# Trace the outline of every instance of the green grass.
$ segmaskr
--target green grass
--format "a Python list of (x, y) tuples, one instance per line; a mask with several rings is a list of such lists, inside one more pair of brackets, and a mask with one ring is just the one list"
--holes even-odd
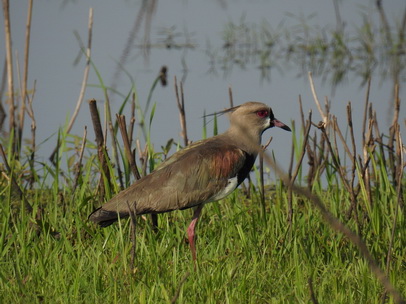
[[(83, 181), (73, 194), (70, 183), (55, 182), (60, 188), (54, 186), (25, 192), (34, 209), (34, 213), (41, 212), (40, 233), (34, 224), (35, 216), (27, 213), (13, 200), (9, 184), (3, 180), (1, 194), (0, 303), (169, 303), (179, 289), (178, 303), (310, 303), (309, 279), (312, 278), (315, 295), (320, 303), (379, 303), (383, 290), (354, 246), (343, 236), (333, 232), (308, 201), (294, 197), (294, 220), (290, 230), (287, 221), (287, 207), (286, 188), (278, 186), (267, 194), (267, 216), (263, 217), (259, 194), (255, 189), (250, 200), (239, 190), (223, 201), (206, 205), (197, 229), (198, 264), (194, 269), (185, 233), (193, 212), (189, 210), (159, 215), (159, 233), (153, 232), (148, 222), (139, 216), (137, 221), (135, 269), (131, 269), (130, 221), (126, 220), (102, 230), (86, 220), (92, 210), (95, 196), (95, 181), (89, 179), (94, 166), (86, 165)], [(387, 189), (373, 189), (378, 201), (368, 209), (370, 220), (365, 224), (363, 236), (373, 255), (384, 269), (396, 202), (395, 192), (390, 185), (382, 183)], [(399, 212), (390, 275), (391, 282), (404, 294), (406, 289), (406, 242), (404, 213)], [(333, 213), (341, 218), (349, 205), (348, 194), (337, 186), (319, 193)], [(355, 224), (350, 221), (348, 225), (355, 231)]]
[[(159, 215), (159, 232), (153, 232), (149, 217), (137, 217), (135, 262), (132, 268), (131, 224), (127, 218), (103, 230), (86, 219), (100, 204), (98, 190), (101, 170), (95, 143), (87, 142), (80, 177), (75, 188), (76, 167), (82, 138), (59, 132), (60, 147), (55, 166), (48, 163), (36, 163), (33, 169), (23, 155), (19, 160), (13, 159), (12, 143), (3, 138), (10, 171), (3, 160), (0, 167), (0, 303), (171, 303), (175, 297), (177, 303), (311, 303), (311, 285), (318, 303), (383, 303), (381, 298), (385, 291), (356, 247), (343, 235), (333, 230), (310, 201), (294, 193), (292, 204), (294, 210), (292, 224), (288, 224), (289, 206), (288, 189), (280, 182), (266, 186), (265, 205), (261, 203), (260, 190), (251, 184), (250, 199), (239, 189), (221, 202), (206, 204), (197, 228), (197, 244), (198, 260), (195, 269), (186, 236), (186, 229), (192, 217), (192, 210), (180, 211)], [(392, 238), (392, 229), (395, 224), (389, 271), (390, 281), (402, 295), (406, 295), (406, 242), (404, 206), (399, 207), (396, 189), (384, 157), (375, 151), (370, 162), (372, 204), (362, 182), (356, 203), (357, 216), (345, 217), (352, 202), (330, 154), (323, 155), (325, 162), (320, 162), (311, 190), (322, 199), (328, 210), (355, 232), (360, 234), (380, 268), (386, 270), (387, 256)], [(144, 159), (150, 171), (165, 158), (172, 146), (181, 147), (171, 139), (160, 151), (155, 151), (150, 139), (149, 128), (153, 122), (155, 103), (149, 113), (143, 113), (141, 105), (135, 104), (137, 120), (142, 122), (137, 131), (148, 148), (148, 159)], [(106, 190), (105, 201), (118, 192), (117, 164), (108, 161), (112, 185), (104, 178)], [(118, 146), (117, 151), (123, 174), (124, 185), (129, 185), (133, 179), (122, 148)], [(302, 129), (297, 137), (293, 132), (294, 154), (297, 160), (304, 142)], [(33, 209), (30, 213), (24, 208), (12, 179), (18, 184)], [(304, 168), (301, 168), (297, 183), (306, 184)], [(254, 170), (250, 177), (255, 181), (259, 181), (259, 170)], [(29, 176), (34, 178), (34, 186), (31, 190)], [(355, 176), (361, 178), (361, 169), (357, 168)], [(202, 135), (207, 136), (205, 120)], [(385, 303), (395, 303), (390, 296)], [(122, 110), (129, 99), (124, 99)], [(148, 126), (143, 122), (149, 116)], [(214, 134), (217, 125), (214, 116)], [(115, 149), (107, 149), (111, 155)], [(406, 190), (404, 177), (402, 187)]]

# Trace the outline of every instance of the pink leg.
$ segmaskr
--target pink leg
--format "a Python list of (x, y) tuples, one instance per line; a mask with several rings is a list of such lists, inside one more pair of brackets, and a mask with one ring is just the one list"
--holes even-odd
[(195, 228), (200, 215), (203, 208), (204, 204), (201, 204), (195, 209), (192, 221), (191, 222), (187, 229), (187, 233), (189, 242), (190, 248), (192, 255), (193, 260), (195, 263), (196, 259), (196, 251), (194, 238), (195, 234)]

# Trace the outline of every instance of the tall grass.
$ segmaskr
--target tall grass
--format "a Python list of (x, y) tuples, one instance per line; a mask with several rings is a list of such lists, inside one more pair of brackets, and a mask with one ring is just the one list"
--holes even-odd
[[(363, 259), (348, 238), (331, 230), (310, 200), (294, 193), (289, 199), (287, 186), (281, 181), (271, 187), (266, 179), (265, 205), (261, 205), (261, 194), (255, 183), (250, 184), (250, 199), (240, 189), (219, 203), (208, 204), (204, 210), (198, 229), (198, 264), (194, 269), (185, 235), (185, 229), (192, 215), (190, 211), (177, 211), (159, 216), (159, 224), (157, 234), (144, 216), (137, 219), (134, 266), (132, 262), (131, 221), (124, 220), (106, 229), (99, 229), (87, 221), (87, 216), (99, 203), (97, 194), (101, 180), (107, 186), (108, 180), (99, 178), (101, 170), (108, 170), (111, 177), (109, 184), (111, 195), (119, 191), (116, 167), (113, 161), (106, 157), (107, 167), (102, 169), (96, 153), (97, 146), (87, 140), (80, 177), (73, 189), (77, 166), (64, 166), (63, 161), (79, 162), (79, 154), (69, 155), (68, 151), (81, 142), (62, 133), (59, 137), (61, 150), (55, 165), (36, 166), (33, 190), (28, 190), (27, 161), (13, 159), (10, 146), (6, 146), (2, 167), (1, 187), (0, 240), (0, 299), (2, 303), (21, 302), (89, 302), (184, 303), (219, 302), (242, 303), (304, 303), (316, 298), (319, 302), (350, 303), (381, 303), (384, 290)], [(331, 213), (360, 235), (381, 268), (386, 269), (391, 282), (404, 294), (406, 289), (404, 193), (398, 198), (399, 190), (405, 187), (405, 178), (393, 180), (388, 164), (389, 152), (384, 144), (383, 153), (378, 149), (369, 152), (369, 180), (362, 178), (363, 170), (358, 163), (355, 171), (360, 191), (355, 201), (356, 215), (345, 216), (354, 204), (352, 193), (343, 186), (347, 177), (339, 174), (337, 155), (325, 148), (322, 162), (308, 172), (317, 172), (308, 188), (324, 201)], [(298, 160), (304, 144), (312, 154), (310, 141), (315, 137), (306, 138), (297, 131), (293, 152)], [(148, 150), (148, 162), (155, 165), (161, 161), (152, 145)], [(19, 190), (30, 204), (32, 211), (28, 211), (20, 202)], [(287, 221), (290, 211), (288, 200), (294, 210), (291, 221)], [(119, 153), (120, 161), (126, 163), (125, 153)], [(370, 198), (365, 183), (370, 183)], [(322, 149), (322, 143), (316, 143), (317, 149)], [(386, 267), (389, 253), (390, 267)], [(323, 188), (323, 179), (328, 181)]]

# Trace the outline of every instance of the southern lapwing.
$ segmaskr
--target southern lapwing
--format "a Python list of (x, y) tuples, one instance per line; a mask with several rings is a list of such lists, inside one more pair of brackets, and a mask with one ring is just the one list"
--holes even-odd
[(193, 218), (187, 230), (188, 237), (193, 260), (196, 261), (195, 236), (195, 228), (204, 204), (222, 199), (228, 195), (240, 185), (249, 173), (254, 163), (260, 147), (262, 133), (266, 130), (275, 126), (291, 132), (289, 127), (275, 118), (271, 108), (265, 104), (257, 102), (248, 102), (241, 105), (219, 112), (229, 114), (230, 126), (228, 130), (222, 134), (203, 140), (194, 143), (177, 152), (160, 165), (156, 170), (137, 181), (128, 188), (119, 193), (101, 207), (90, 214), (89, 219), (103, 227), (109, 226), (120, 218), (128, 217), (131, 211), (137, 215), (152, 213), (156, 214), (181, 209), (195, 208)]

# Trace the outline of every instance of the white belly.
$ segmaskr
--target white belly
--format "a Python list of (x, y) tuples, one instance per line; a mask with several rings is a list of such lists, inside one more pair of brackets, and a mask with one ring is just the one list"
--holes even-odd
[(222, 199), (227, 196), (236, 189), (238, 182), (238, 180), (237, 175), (236, 177), (230, 178), (226, 187), (221, 191), (215, 195), (209, 200), (211, 201), (216, 201)]

